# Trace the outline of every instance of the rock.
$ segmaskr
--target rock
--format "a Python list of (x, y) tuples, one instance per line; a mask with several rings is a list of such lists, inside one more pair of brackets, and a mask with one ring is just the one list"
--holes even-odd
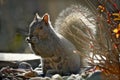
[(66, 79), (63, 80), (103, 80), (103, 76), (101, 72), (102, 71), (97, 70), (96, 71), (88, 72), (90, 71), (87, 72), (85, 71), (80, 74), (75, 74), (77, 75), (73, 74)]
[(103, 80), (102, 77), (102, 75), (100, 71), (97, 71), (89, 75), (87, 79), (85, 80)]
[(73, 74), (69, 77), (68, 78), (67, 80), (76, 80), (77, 78), (78, 76), (79, 78), (79, 74), (75, 74), (77, 75)]
[(43, 72), (42, 68), (35, 68), (34, 70), (37, 74), (39, 76), (43, 76), (44, 75)]
[(67, 80), (69, 76), (63, 76), (63, 78), (62, 76), (63, 80)]
[[(36, 68), (40, 63), (41, 65), (41, 57), (34, 55), (36, 54), (32, 54), (18, 53), (0, 53), (0, 70), (2, 67), (9, 66), (13, 68), (17, 68), (21, 62), (26, 62), (30, 64), (34, 70), (35, 67)], [(23, 64), (24, 63), (22, 63), (22, 64)]]
[(52, 76), (52, 80), (63, 80), (63, 78), (58, 74), (56, 74)]
[(26, 69), (33, 70), (31, 65), (29, 63), (25, 62), (21, 62), (18, 66), (19, 69)]
[(45, 78), (41, 77), (35, 77), (28, 79), (31, 80), (52, 80), (48, 77), (43, 77)]

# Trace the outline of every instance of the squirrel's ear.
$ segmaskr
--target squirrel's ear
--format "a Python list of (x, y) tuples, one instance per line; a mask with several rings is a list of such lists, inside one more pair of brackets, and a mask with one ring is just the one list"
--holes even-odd
[(40, 20), (40, 15), (39, 17), (38, 13), (36, 13), (34, 19), (34, 20), (38, 21), (39, 18)]
[(48, 24), (49, 18), (49, 14), (47, 12), (43, 17), (44, 22), (47, 24)]

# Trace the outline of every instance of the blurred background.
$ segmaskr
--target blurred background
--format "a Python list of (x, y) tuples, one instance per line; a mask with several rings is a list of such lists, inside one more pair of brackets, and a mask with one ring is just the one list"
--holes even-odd
[(85, 5), (87, 4), (83, 1), (85, 0), (0, 0), (0, 52), (9, 52), (18, 53), (29, 52), (29, 50), (27, 42), (26, 43), (25, 39), (27, 36), (28, 31), (29, 27), (29, 25), (33, 19), (36, 12), (39, 13), (40, 16), (44, 15), (46, 12), (50, 14), (50, 18), (51, 18), (52, 25), (54, 25), (54, 23), (57, 17), (62, 10), (71, 5), (81, 4)]

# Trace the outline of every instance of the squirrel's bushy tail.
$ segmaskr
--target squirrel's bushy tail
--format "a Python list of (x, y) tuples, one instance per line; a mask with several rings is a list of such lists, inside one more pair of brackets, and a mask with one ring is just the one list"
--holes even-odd
[(76, 46), (77, 50), (79, 50), (80, 53), (86, 53), (90, 52), (89, 45), (91, 41), (91, 38), (95, 36), (92, 35), (95, 35), (96, 31), (95, 27), (96, 23), (96, 22), (92, 13), (86, 8), (82, 6), (77, 6), (73, 5), (71, 6), (65, 10), (61, 12), (57, 19), (56, 18), (55, 26), (55, 30), (59, 33), (63, 35), (63, 36), (69, 40)]

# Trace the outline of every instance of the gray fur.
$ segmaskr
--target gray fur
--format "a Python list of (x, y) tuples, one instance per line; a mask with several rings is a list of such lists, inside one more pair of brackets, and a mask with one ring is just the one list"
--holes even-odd
[[(31, 45), (32, 48), (36, 55), (38, 55), (42, 57), (42, 58), (46, 58), (46, 61), (47, 59), (51, 68), (47, 68), (48, 63), (44, 63), (45, 67), (44, 67), (46, 75), (47, 74), (53, 74), (57, 73), (65, 75), (63, 74), (69, 73), (67, 74), (77, 73), (80, 71), (80, 67), (82, 67), (84, 63), (82, 63), (86, 60), (76, 51), (80, 51), (82, 53), (88, 53), (89, 50), (89, 42), (90, 44), (91, 40), (90, 31), (92, 35), (93, 34), (95, 33), (94, 24), (96, 22), (93, 22), (94, 20), (92, 16), (92, 12), (90, 15), (89, 12), (85, 7), (84, 10), (80, 10), (84, 7), (73, 6), (69, 8), (68, 8), (63, 12), (60, 15), (57, 20), (55, 24), (55, 31), (53, 28), (50, 21), (49, 15), (47, 15), (48, 19), (48, 21), (44, 21), (44, 17), (45, 15), (41, 18), (39, 17), (38, 19), (38, 14), (34, 19), (30, 26), (29, 32), (29, 36), (28, 41)], [(87, 49), (88, 49), (88, 50), (84, 50)], [(49, 23), (46, 23), (47, 22)], [(68, 41), (69, 40), (71, 41)]]
[[(37, 21), (33, 20), (32, 24), (30, 26), (29, 33), (29, 37), (28, 39), (34, 52), (36, 53), (34, 54), (41, 56), (43, 58), (51, 58), (51, 59), (55, 57), (59, 58), (59, 57), (61, 58), (59, 62), (57, 63), (53, 61), (52, 62), (57, 66), (58, 66), (57, 68), (53, 68), (53, 70), (48, 70), (46, 73), (48, 74), (52, 72), (51, 71), (54, 73), (55, 72), (59, 72), (59, 70), (62, 71), (62, 74), (67, 73), (78, 73), (80, 69), (80, 58), (78, 54), (74, 53), (74, 50), (76, 50), (75, 46), (70, 42), (62, 36), (54, 31), (50, 22), (49, 20), (48, 23), (49, 24), (45, 24), (43, 19), (38, 19)], [(41, 29), (39, 28), (42, 27)], [(45, 62), (44, 64), (46, 64)]]

